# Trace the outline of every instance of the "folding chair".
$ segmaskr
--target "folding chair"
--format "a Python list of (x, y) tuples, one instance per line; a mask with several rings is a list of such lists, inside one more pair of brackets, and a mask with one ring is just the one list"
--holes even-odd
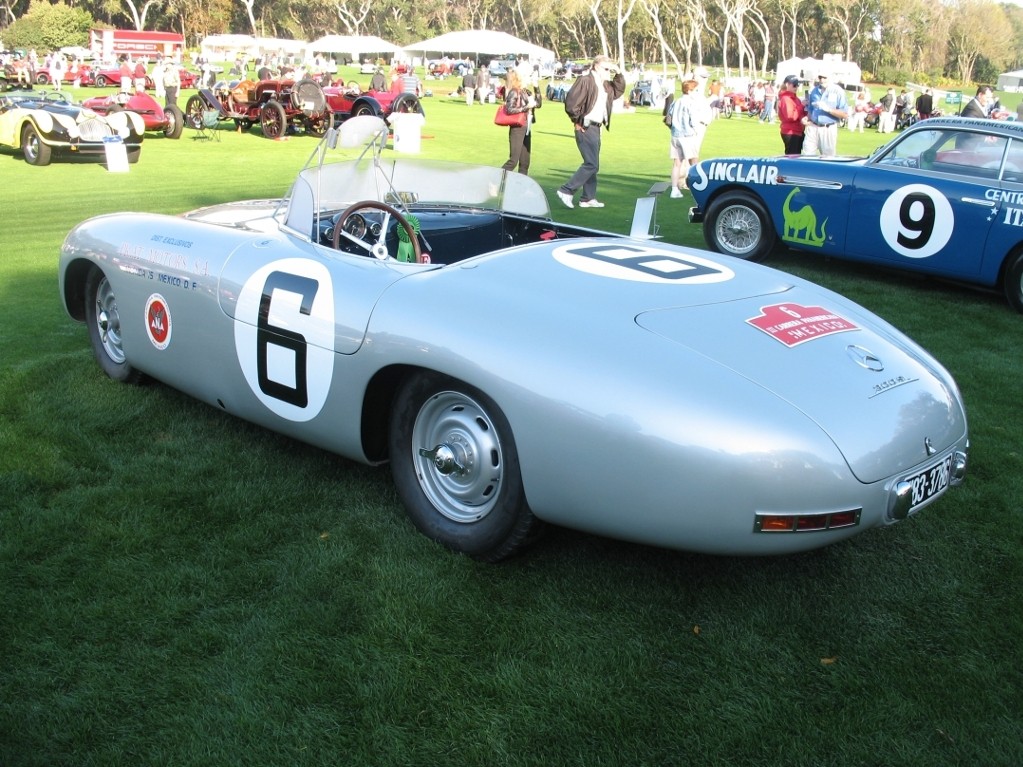
[(220, 111), (209, 109), (201, 112), (201, 119), (195, 123), (197, 134), (192, 138), (202, 140), (211, 140), (220, 141), (220, 137), (218, 129), (221, 118)]

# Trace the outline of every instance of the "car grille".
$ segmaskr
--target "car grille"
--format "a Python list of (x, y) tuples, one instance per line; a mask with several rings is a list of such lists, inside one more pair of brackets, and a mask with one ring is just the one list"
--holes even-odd
[(79, 133), (82, 140), (92, 142), (102, 142), (105, 137), (113, 134), (113, 132), (107, 124), (97, 119), (89, 119), (79, 124)]

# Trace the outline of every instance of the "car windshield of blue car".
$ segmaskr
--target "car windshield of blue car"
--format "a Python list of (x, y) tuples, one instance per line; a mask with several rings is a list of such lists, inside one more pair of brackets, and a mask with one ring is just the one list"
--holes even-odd
[(903, 167), (989, 180), (999, 178), (1002, 172), (1016, 174), (1023, 171), (1014, 161), (1023, 148), (1018, 146), (1010, 154), (1008, 162), (1003, 163), (1010, 139), (981, 131), (950, 128), (922, 130), (910, 133), (877, 158), (875, 165)]

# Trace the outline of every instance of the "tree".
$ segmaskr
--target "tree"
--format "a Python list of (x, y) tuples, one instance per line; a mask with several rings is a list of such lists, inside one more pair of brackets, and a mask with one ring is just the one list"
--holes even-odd
[(959, 11), (950, 29), (950, 53), (962, 83), (973, 80), (975, 66), (981, 57), (988, 59), (994, 67), (999, 67), (1012, 44), (1012, 29), (1002, 8), (989, 0), (960, 0), (957, 5)]
[(11, 24), (5, 31), (3, 36), (5, 44), (19, 48), (34, 48), (44, 51), (53, 51), (65, 46), (76, 46), (85, 45), (88, 41), (89, 31), (93, 24), (93, 17), (85, 10), (71, 7), (62, 3), (51, 5), (44, 0), (34, 0), (23, 16)]

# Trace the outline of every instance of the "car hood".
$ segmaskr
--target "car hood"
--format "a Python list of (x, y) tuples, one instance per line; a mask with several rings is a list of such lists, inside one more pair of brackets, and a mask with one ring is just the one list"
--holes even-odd
[(951, 448), (966, 433), (966, 421), (954, 382), (934, 359), (865, 312), (836, 296), (797, 285), (783, 295), (753, 296), (726, 302), (648, 311), (637, 316), (639, 326), (716, 362), (779, 397), (817, 423), (841, 451), (854, 475), (864, 483), (874, 482), (924, 461), (932, 450), (939, 453)]

